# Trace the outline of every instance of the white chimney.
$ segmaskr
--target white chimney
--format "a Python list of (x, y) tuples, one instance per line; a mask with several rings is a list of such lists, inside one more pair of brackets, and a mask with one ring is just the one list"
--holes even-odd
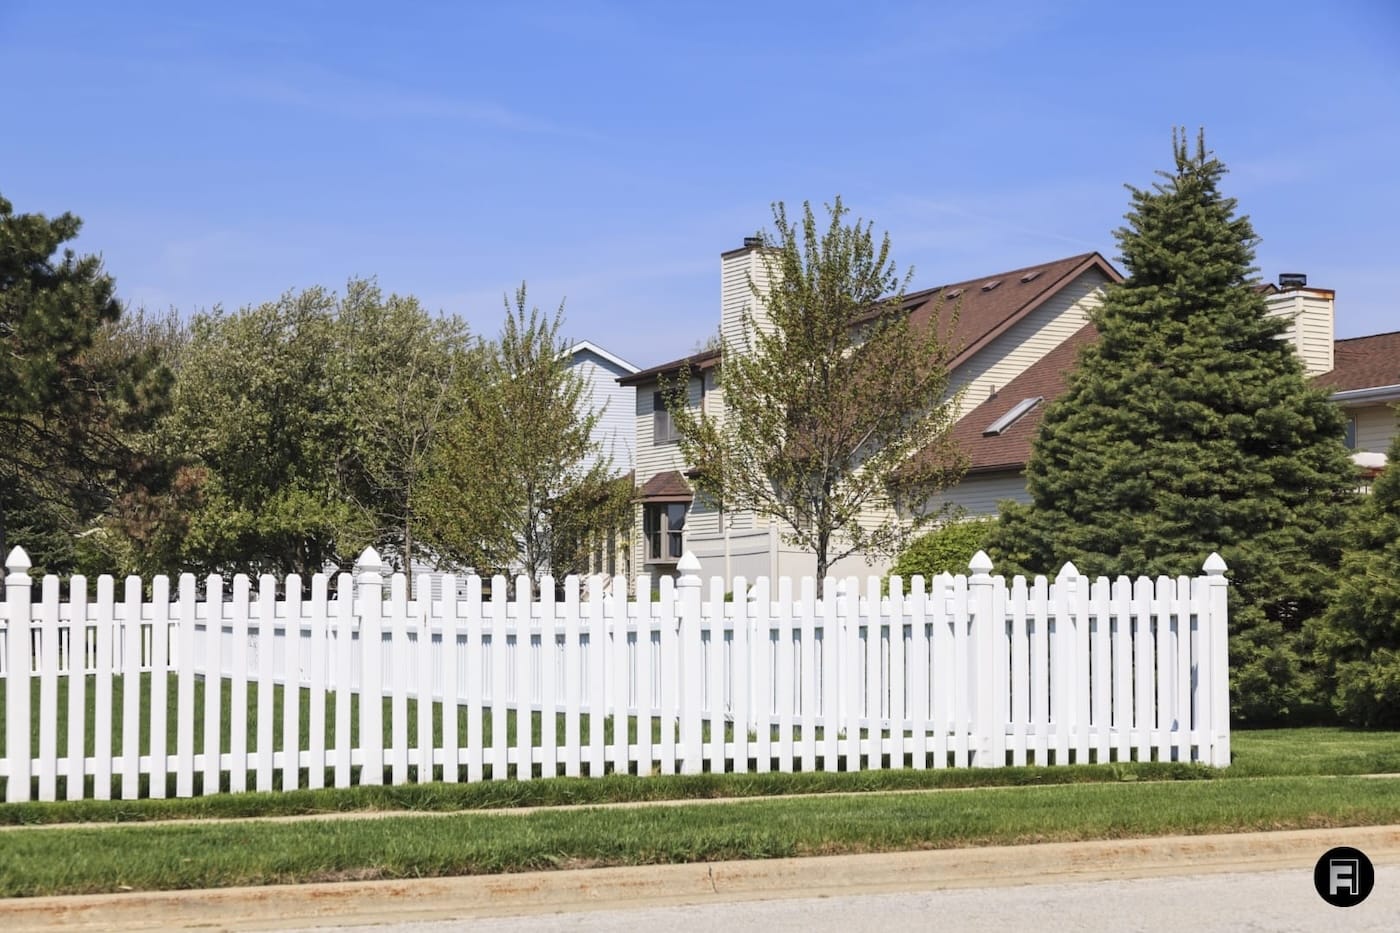
[(760, 329), (768, 328), (768, 319), (759, 297), (766, 294), (778, 272), (774, 267), (776, 258), (775, 250), (764, 248), (759, 237), (746, 237), (742, 247), (721, 254), (721, 333), (725, 346), (740, 350), (750, 345), (750, 336), (746, 329), (745, 316), (747, 312)]
[(1304, 276), (1293, 274), (1280, 275), (1280, 290), (1266, 297), (1270, 315), (1284, 317), (1290, 321), (1289, 326), (1282, 338), (1293, 344), (1309, 376), (1315, 376), (1331, 371), (1334, 367), (1334, 326), (1335, 294), (1333, 290), (1308, 287)]

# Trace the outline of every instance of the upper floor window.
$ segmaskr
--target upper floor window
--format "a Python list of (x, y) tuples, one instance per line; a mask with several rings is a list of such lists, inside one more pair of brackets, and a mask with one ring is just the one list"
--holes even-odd
[(673, 443), (679, 440), (679, 435), (672, 416), (666, 405), (664, 393), (656, 390), (653, 394), (653, 444)]

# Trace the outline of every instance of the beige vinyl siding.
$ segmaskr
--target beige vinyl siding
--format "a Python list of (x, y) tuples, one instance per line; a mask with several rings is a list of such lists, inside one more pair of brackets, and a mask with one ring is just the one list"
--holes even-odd
[(1308, 374), (1317, 375), (1331, 371), (1334, 367), (1334, 301), (1330, 292), (1306, 289), (1289, 291), (1267, 297), (1269, 314), (1289, 319), (1290, 324), (1282, 338), (1293, 344), (1301, 359)]
[(956, 486), (946, 490), (934, 500), (936, 504), (946, 503), (964, 510), (966, 517), (976, 517), (996, 515), (998, 511), (998, 503), (1008, 498), (1021, 503), (1030, 503), (1030, 497), (1026, 490), (1024, 476), (1019, 472), (1001, 472), (997, 473), (975, 474), (967, 476)]
[(1392, 440), (1400, 426), (1395, 410), (1388, 405), (1381, 404), (1362, 407), (1345, 409), (1346, 416), (1356, 418), (1356, 451), (1362, 452), (1386, 453)]
[(950, 378), (950, 394), (960, 388), (965, 389), (961, 410), (966, 413), (989, 398), (995, 388), (1003, 387), (1087, 324), (1089, 311), (1100, 304), (1108, 279), (1097, 269), (1086, 271), (956, 369)]

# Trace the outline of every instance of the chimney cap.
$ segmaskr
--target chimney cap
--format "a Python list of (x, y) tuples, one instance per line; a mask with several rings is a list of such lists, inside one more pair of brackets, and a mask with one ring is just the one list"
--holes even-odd
[(1300, 273), (1280, 273), (1278, 277), (1278, 285), (1280, 289), (1303, 288), (1307, 286), (1307, 278), (1306, 274)]
[(747, 249), (752, 249), (761, 247), (764, 244), (762, 238), (758, 236), (746, 236), (743, 240), (743, 247)]

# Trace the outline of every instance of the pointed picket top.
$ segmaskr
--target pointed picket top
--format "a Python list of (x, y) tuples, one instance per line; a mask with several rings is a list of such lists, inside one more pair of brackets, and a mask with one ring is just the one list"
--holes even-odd
[(973, 556), (968, 565), (973, 574), (977, 576), (983, 576), (988, 575), (993, 568), (993, 563), (985, 551), (979, 549)]
[(680, 560), (677, 565), (677, 571), (684, 576), (698, 575), (702, 568), (701, 564), (692, 551), (686, 551)]
[(1226, 564), (1218, 553), (1212, 552), (1208, 557), (1203, 565), (1203, 569), (1207, 575), (1212, 577), (1221, 576), (1228, 569)]
[(1057, 580), (1068, 578), (1077, 578), (1079, 575), (1079, 571), (1072, 561), (1065, 563), (1061, 570), (1056, 577)]
[(31, 569), (32, 563), (24, 549), (17, 544), (10, 552), (6, 559), (6, 567), (11, 573), (25, 575)]

